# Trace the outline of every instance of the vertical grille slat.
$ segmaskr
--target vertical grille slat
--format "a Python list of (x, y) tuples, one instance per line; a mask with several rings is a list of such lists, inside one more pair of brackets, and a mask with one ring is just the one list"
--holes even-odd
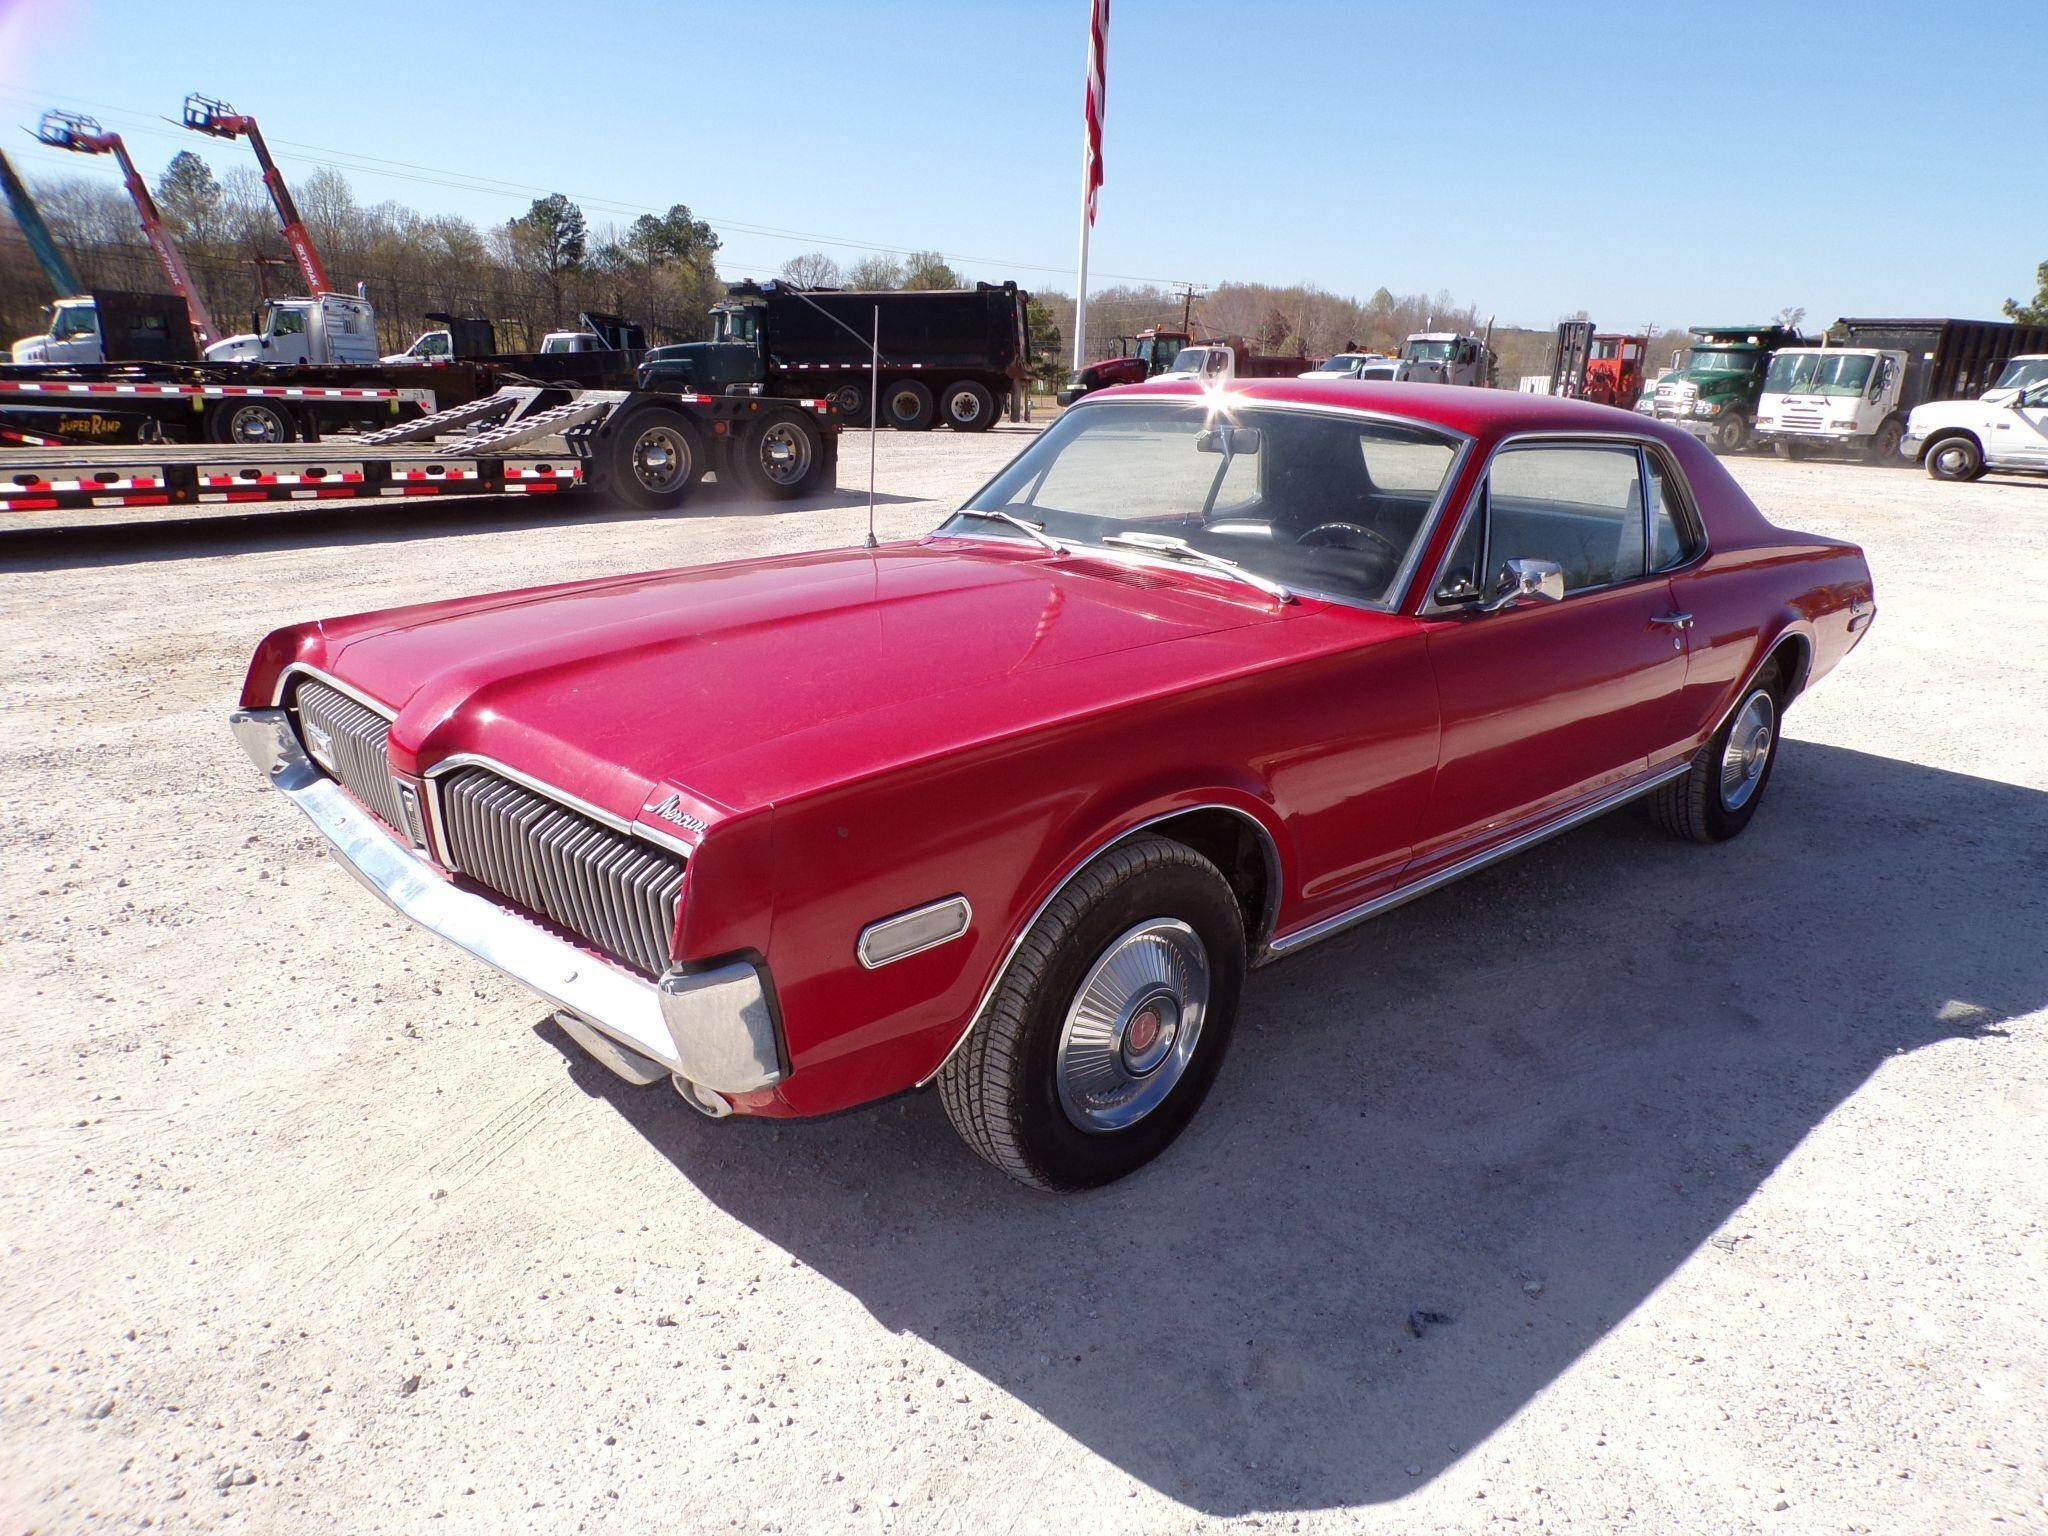
[(482, 767), (462, 766), (438, 779), (444, 832), (456, 869), (471, 879), (588, 940), (595, 948), (651, 976), (665, 969), (682, 887), (685, 861), (682, 855), (648, 844)]
[(293, 698), (303, 742), (316, 760), (387, 824), (403, 831), (404, 825), (388, 766), (389, 720), (348, 695), (314, 678), (301, 681)]

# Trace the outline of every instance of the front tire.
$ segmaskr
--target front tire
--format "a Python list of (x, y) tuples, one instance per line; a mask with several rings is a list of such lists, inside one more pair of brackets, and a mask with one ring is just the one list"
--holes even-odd
[(1974, 481), (1982, 476), (1985, 470), (1981, 447), (1973, 437), (1956, 436), (1938, 440), (1926, 453), (1924, 461), (1928, 475), (1938, 480), (1956, 482)]
[(1064, 887), (1027, 933), (985, 1012), (937, 1078), (942, 1101), (955, 1128), (972, 1150), (1016, 1181), (1048, 1190), (1090, 1189), (1124, 1177), (1162, 1153), (1190, 1122), (1212, 1084), (1228, 1047), (1246, 966), (1245, 925), (1234, 894), (1218, 868), (1182, 843), (1141, 836), (1105, 852)]
[(1748, 826), (1764, 796), (1777, 756), (1781, 710), (1774, 663), (1751, 683), (1727, 721), (1695, 755), (1687, 773), (1652, 792), (1648, 802), (1653, 818), (1667, 831), (1693, 842), (1714, 843), (1732, 839)]
[(1750, 432), (1750, 422), (1740, 411), (1728, 410), (1715, 419), (1709, 435), (1709, 445), (1716, 454), (1733, 454), (1741, 451), (1748, 443)]
[(1896, 420), (1886, 420), (1878, 429), (1867, 448), (1868, 462), (1878, 467), (1895, 467), (1900, 463), (1899, 450), (1903, 435), (1903, 426)]

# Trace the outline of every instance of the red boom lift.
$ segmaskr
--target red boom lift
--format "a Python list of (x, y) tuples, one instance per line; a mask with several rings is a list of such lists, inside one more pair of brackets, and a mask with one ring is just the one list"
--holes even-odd
[(44, 144), (85, 154), (112, 154), (118, 163), (129, 195), (135, 204), (143, 231), (175, 293), (185, 300), (192, 326), (202, 347), (218, 338), (215, 326), (198, 287), (191, 278), (143, 178), (139, 174), (119, 134), (104, 132), (94, 118), (55, 110), (44, 113), (35, 136)]
[(317, 296), (334, 292), (323, 265), (282, 176), (270, 154), (254, 118), (236, 113), (226, 104), (193, 93), (184, 100), (183, 126), (212, 136), (230, 140), (246, 135), (262, 169), (262, 178), (269, 191), (281, 221), (281, 231), (292, 250), (311, 295)]

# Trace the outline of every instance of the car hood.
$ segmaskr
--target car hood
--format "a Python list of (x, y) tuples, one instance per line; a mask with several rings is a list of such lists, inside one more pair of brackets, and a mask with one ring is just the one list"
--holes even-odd
[(324, 671), (398, 712), (391, 739), (395, 766), (421, 770), (459, 754), (489, 757), (623, 817), (639, 815), (660, 785), (684, 788), (714, 812), (738, 810), (829, 784), (899, 753), (945, 751), (948, 709), (923, 707), (947, 695), (974, 694), (978, 713), (1034, 675), (1059, 667), (1061, 709), (1085, 712), (1116, 691), (1110, 657), (1272, 621), (1286, 612), (1259, 594), (1190, 572), (1139, 569), (1088, 557), (1050, 558), (1019, 542), (942, 539), (920, 543), (769, 558), (485, 597), (328, 622)]

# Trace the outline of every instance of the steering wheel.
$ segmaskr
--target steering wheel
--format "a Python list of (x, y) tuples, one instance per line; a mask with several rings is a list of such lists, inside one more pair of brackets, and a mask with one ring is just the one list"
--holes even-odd
[(1296, 543), (1305, 546), (1356, 549), (1361, 546), (1351, 541), (1356, 538), (1376, 547), (1398, 567), (1403, 555), (1402, 549), (1376, 530), (1354, 522), (1335, 520), (1317, 524), (1298, 536)]

